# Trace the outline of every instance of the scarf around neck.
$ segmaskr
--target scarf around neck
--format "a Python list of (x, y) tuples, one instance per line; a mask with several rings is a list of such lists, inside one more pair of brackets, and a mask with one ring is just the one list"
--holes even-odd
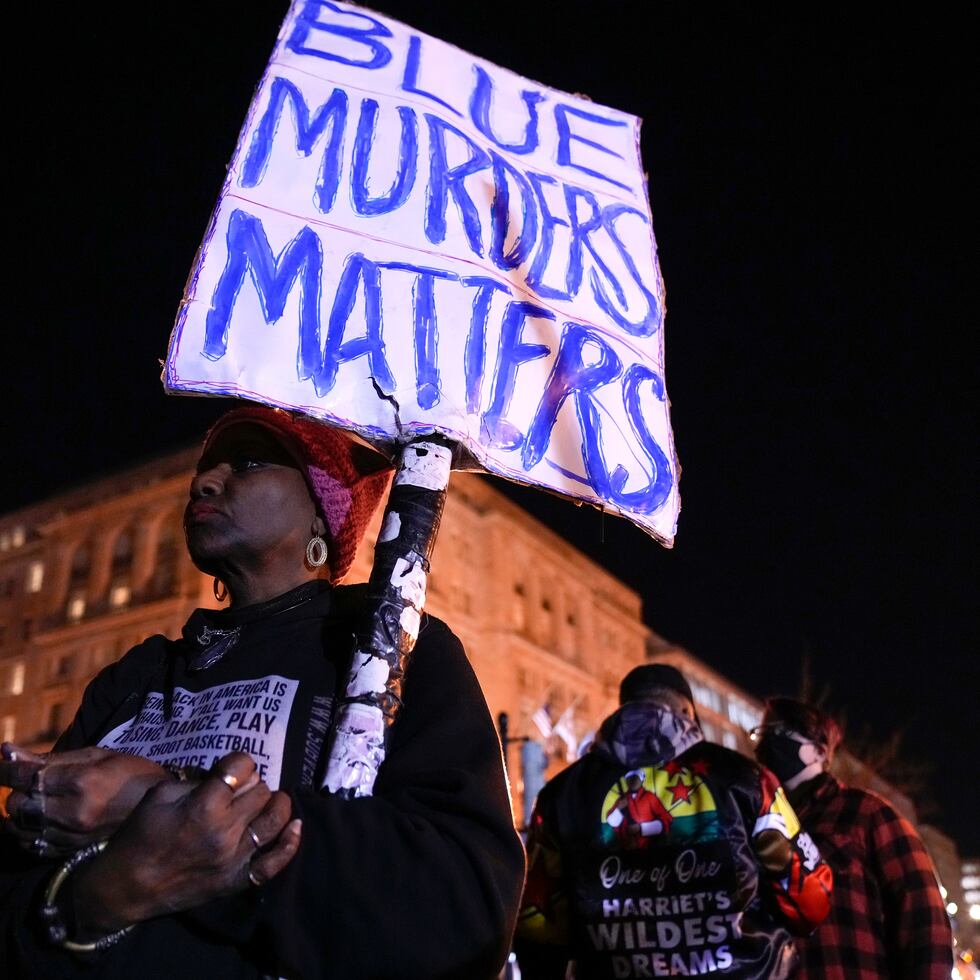
[(650, 701), (636, 701), (625, 704), (604, 721), (597, 736), (594, 749), (627, 766), (657, 766), (669, 761), (704, 739), (698, 723), (682, 715), (676, 714), (664, 706)]

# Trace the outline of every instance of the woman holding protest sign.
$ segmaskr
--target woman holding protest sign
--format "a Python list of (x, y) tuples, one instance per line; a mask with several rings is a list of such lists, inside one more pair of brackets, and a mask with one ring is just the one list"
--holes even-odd
[(404, 689), (404, 704), (372, 797), (348, 800), (321, 791), (327, 736), (351, 652), (353, 623), (363, 601), (360, 589), (336, 585), (352, 562), (359, 540), (388, 483), (387, 463), (334, 429), (255, 405), (222, 416), (207, 438), (184, 517), (188, 549), (199, 569), (216, 576), (216, 595), (227, 589), (230, 609), (195, 611), (177, 641), (152, 636), (94, 679), (72, 724), (45, 758), (5, 743), (0, 784), (10, 786), (0, 882), (2, 962), (15, 973), (37, 976), (334, 977), (494, 977), (505, 958), (523, 877), (523, 855), (512, 821), (496, 732), (459, 642), (442, 622), (425, 617)]

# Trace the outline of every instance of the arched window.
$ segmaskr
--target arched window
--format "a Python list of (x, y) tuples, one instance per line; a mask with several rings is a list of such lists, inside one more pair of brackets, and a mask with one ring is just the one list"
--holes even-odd
[(127, 606), (130, 602), (132, 591), (131, 572), (133, 556), (133, 543), (134, 537), (131, 529), (127, 527), (117, 534), (113, 543), (111, 562), (111, 574), (109, 590), (109, 605), (115, 608)]
[(183, 544), (181, 531), (176, 518), (166, 518), (160, 530), (151, 583), (151, 591), (154, 596), (172, 595), (178, 583), (178, 568)]
[(87, 583), (91, 565), (91, 550), (87, 541), (77, 546), (72, 557), (69, 584), (72, 590), (84, 588)]
[(113, 545), (112, 558), (112, 570), (114, 575), (128, 571), (132, 563), (133, 553), (133, 535), (131, 529), (126, 528), (117, 534)]
[(87, 604), (87, 597), (86, 593), (91, 567), (91, 550), (88, 541), (77, 546), (72, 557), (70, 569), (66, 610), (67, 618), (71, 621), (77, 621), (85, 615)]

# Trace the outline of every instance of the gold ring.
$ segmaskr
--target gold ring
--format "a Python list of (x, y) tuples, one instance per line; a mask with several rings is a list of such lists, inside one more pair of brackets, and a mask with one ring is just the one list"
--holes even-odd
[(230, 773), (220, 773), (219, 777), (223, 783), (225, 783), (233, 792), (236, 791), (241, 781), (237, 777)]

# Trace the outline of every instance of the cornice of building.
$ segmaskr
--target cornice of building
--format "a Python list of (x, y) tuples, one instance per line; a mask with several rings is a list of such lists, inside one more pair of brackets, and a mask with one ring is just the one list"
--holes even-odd
[(150, 490), (155, 486), (173, 478), (189, 475), (193, 470), (200, 448), (194, 445), (116, 471), (76, 486), (60, 490), (48, 497), (0, 516), (0, 529), (22, 525), (33, 529), (94, 507), (108, 508), (119, 502), (118, 507), (129, 507), (132, 494)]

